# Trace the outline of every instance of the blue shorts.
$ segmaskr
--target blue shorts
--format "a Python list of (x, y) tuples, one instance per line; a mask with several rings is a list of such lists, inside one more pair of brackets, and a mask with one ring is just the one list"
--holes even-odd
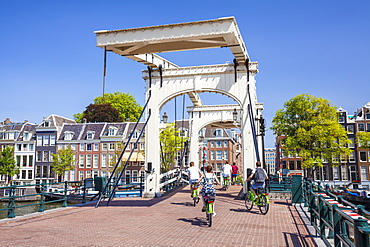
[(198, 180), (199, 179), (190, 179), (189, 182), (190, 185), (196, 184)]
[(257, 182), (253, 184), (251, 188), (253, 189), (264, 188), (265, 187), (265, 183), (263, 182)]

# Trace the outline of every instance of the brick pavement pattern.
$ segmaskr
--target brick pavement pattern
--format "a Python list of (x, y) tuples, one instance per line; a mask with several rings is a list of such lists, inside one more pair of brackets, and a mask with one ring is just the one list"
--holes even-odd
[(215, 208), (216, 214), (211, 228), (206, 225), (205, 213), (201, 212), (202, 202), (193, 207), (188, 186), (160, 198), (126, 198), (113, 200), (108, 207), (103, 201), (97, 209), (94, 204), (77, 207), (72, 207), (52, 212), (46, 212), (26, 217), (18, 217), (9, 221), (0, 221), (0, 246), (193, 246), (317, 246), (294, 206), (287, 200), (272, 200), (269, 211), (266, 216), (261, 214), (256, 206), (249, 212), (245, 211), (244, 201), (237, 198), (242, 186), (231, 186), (228, 191), (221, 191), (218, 186)]

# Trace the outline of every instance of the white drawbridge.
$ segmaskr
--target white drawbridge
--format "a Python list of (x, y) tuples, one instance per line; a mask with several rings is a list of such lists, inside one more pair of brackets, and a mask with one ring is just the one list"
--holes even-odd
[[(243, 171), (246, 175), (246, 169), (254, 167), (255, 162), (260, 159), (262, 152), (261, 142), (256, 135), (258, 118), (263, 110), (263, 104), (257, 102), (255, 76), (258, 71), (258, 62), (251, 62), (234, 17), (217, 19), (173, 24), (116, 30), (108, 30), (96, 31), (97, 46), (147, 65), (148, 69), (142, 72), (146, 83), (146, 96), (151, 99), (147, 102), (147, 114), (151, 116), (145, 129), (146, 153), (145, 158), (147, 167), (151, 167), (151, 173), (147, 175), (144, 196), (152, 197), (160, 191), (160, 145), (159, 141), (160, 127), (160, 112), (162, 107), (173, 98), (184, 94), (188, 94), (194, 106), (187, 108), (190, 113), (191, 131), (189, 138), (190, 146), (190, 160), (199, 163), (198, 148), (198, 132), (208, 124), (218, 122), (226, 126), (239, 127), (242, 136)], [(206, 65), (187, 67), (181, 67), (157, 55), (156, 53), (202, 49), (217, 48), (222, 47), (229, 48), (235, 58), (232, 64)], [(235, 105), (223, 105), (205, 106), (199, 96), (202, 92), (211, 92), (225, 95), (235, 100)], [(233, 112), (237, 110), (237, 117), (235, 121)]]

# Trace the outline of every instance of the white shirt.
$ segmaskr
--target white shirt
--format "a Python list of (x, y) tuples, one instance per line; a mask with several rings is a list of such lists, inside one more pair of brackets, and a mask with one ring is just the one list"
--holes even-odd
[(230, 176), (232, 172), (232, 168), (230, 164), (225, 164), (222, 169), (223, 170), (222, 174), (224, 175), (222, 176)]
[(189, 179), (196, 180), (198, 180), (200, 178), (199, 173), (200, 175), (200, 171), (198, 167), (192, 166), (191, 168), (190, 166), (187, 170), (187, 171), (189, 175)]

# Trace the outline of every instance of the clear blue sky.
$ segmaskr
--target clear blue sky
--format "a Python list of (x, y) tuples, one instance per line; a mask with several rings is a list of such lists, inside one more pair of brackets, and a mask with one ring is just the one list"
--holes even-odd
[[(301, 93), (307, 93), (330, 100), (337, 107), (341, 106), (351, 114), (370, 100), (370, 0), (316, 0), (304, 1), (294, 0), (192, 1), (163, 1), (73, 0), (48, 0), (40, 1), (16, 0), (8, 1), (2, 0), (0, 10), (1, 35), (0, 42), (0, 75), (1, 95), (0, 122), (8, 117), (15, 121), (27, 121), (39, 123), (52, 113), (73, 119), (73, 114), (81, 112), (102, 92), (103, 60), (103, 50), (96, 47), (95, 31), (127, 28), (212, 19), (231, 16), (235, 17), (252, 61), (259, 61), (259, 72), (256, 77), (258, 101), (265, 104), (264, 116), (269, 127), (276, 110), (281, 109), (285, 101)], [(144, 104), (144, 81), (141, 77), (141, 72), (146, 66), (115, 54), (108, 54), (106, 92), (111, 93), (118, 91), (133, 94), (140, 104)], [(181, 66), (211, 64), (222, 64), (233, 60), (230, 51), (220, 50), (203, 51), (201, 56), (186, 52), (179, 54), (161, 54), (166, 58)], [(269, 130), (266, 137), (266, 147), (274, 147), (273, 135)], [(181, 119), (182, 113), (180, 109), (177, 113), (177, 119)], [(178, 99), (177, 104), (181, 107), (182, 99)]]

